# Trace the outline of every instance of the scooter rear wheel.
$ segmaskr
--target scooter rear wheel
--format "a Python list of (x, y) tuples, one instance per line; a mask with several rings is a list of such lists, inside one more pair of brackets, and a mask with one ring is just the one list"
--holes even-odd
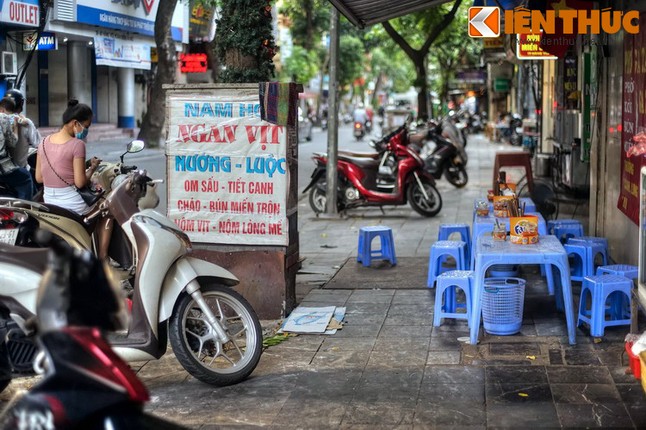
[(324, 213), (326, 209), (326, 195), (324, 183), (326, 182), (322, 179), (315, 184), (311, 187), (309, 194), (309, 203), (312, 210), (317, 214)]
[(178, 360), (191, 375), (206, 383), (218, 386), (224, 386), (238, 383), (250, 375), (257, 365), (262, 353), (262, 330), (258, 318), (250, 304), (239, 294), (230, 288), (216, 285), (203, 285), (201, 289), (202, 296), (229, 337), (229, 341), (223, 344), (211, 329), (204, 314), (193, 298), (187, 294), (183, 294), (177, 302), (169, 323), (169, 337), (174, 352)]

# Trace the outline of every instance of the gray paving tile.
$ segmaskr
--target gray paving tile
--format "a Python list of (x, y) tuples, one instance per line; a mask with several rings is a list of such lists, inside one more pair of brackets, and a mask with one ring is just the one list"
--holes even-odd
[(546, 368), (542, 366), (522, 367), (514, 366), (488, 366), (485, 368), (486, 376), (485, 384), (504, 383), (520, 383), (543, 384), (547, 384), (548, 382)]
[(485, 372), (483, 367), (474, 366), (452, 365), (428, 365), (425, 370), (423, 385), (434, 384), (469, 384), (484, 385), (485, 381)]
[(552, 402), (530, 402), (522, 404), (515, 404), (503, 403), (488, 405), (486, 413), (487, 417), (487, 429), (495, 428), (498, 429), (508, 428), (512, 429), (529, 428), (559, 428), (559, 422), (556, 409)]
[(415, 428), (431, 428), (435, 429), (458, 428), (481, 428), (485, 426), (487, 421), (485, 410), (483, 404), (479, 405), (467, 402), (458, 402), (447, 404), (441, 404), (430, 402), (419, 402), (416, 407), (414, 420)]
[(436, 403), (444, 406), (448, 404), (458, 403), (462, 402), (476, 405), (485, 403), (485, 388), (484, 384), (469, 383), (451, 384), (434, 384), (422, 383), (420, 390), (419, 397), (419, 402), (427, 402)]
[(552, 383), (551, 387), (555, 403), (586, 404), (604, 404), (621, 402), (622, 400), (614, 384), (556, 384)]
[(460, 351), (429, 351), (427, 362), (428, 366), (439, 365), (455, 365), (460, 364), (460, 360), (461, 356)]
[(589, 366), (585, 367), (579, 366), (550, 366), (546, 368), (547, 370), (548, 378), (551, 383), (567, 384), (568, 383), (580, 383), (584, 384), (588, 383), (601, 384), (612, 384), (613, 380), (607, 367), (599, 366)]
[(430, 325), (389, 325), (391, 326), (384, 325), (379, 333), (379, 338), (418, 338), (416, 337), (430, 338), (433, 327)]
[(625, 407), (622, 403), (611, 403), (607, 404), (556, 404), (557, 409), (560, 422), (563, 427), (570, 428), (634, 428), (634, 425)]
[(402, 406), (396, 402), (368, 402), (361, 400), (354, 400), (347, 408), (343, 420), (343, 424), (347, 426), (352, 425), (353, 429), (355, 424), (390, 426), (412, 425), (415, 411), (414, 407)]
[(548, 384), (514, 383), (497, 383), (486, 385), (486, 393), (487, 405), (512, 403), (510, 404), (545, 402), (552, 402), (552, 393)]

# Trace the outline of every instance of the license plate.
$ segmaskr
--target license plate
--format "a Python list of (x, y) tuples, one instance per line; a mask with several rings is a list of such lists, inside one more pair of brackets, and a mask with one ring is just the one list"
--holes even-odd
[(16, 229), (12, 229), (0, 230), (0, 243), (4, 243), (12, 245), (14, 245), (16, 241), (18, 234), (19, 229), (15, 228)]

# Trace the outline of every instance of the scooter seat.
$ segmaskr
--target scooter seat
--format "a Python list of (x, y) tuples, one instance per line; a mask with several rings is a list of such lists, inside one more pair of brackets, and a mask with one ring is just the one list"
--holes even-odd
[(371, 158), (347, 156), (343, 154), (339, 153), (338, 156), (339, 160), (347, 161), (360, 167), (363, 169), (373, 170), (377, 170), (379, 168), (380, 160)]
[(346, 157), (368, 158), (376, 160), (380, 159), (380, 153), (376, 152), (358, 152), (343, 150), (339, 150), (337, 155), (342, 155)]
[(94, 229), (95, 222), (97, 218), (94, 218), (90, 223), (86, 223), (83, 216), (75, 212), (66, 209), (56, 205), (50, 204), (40, 203), (49, 209), (51, 213), (57, 215), (72, 219), (73, 220), (84, 227), (86, 231), (91, 234)]
[(49, 249), (43, 248), (34, 248), (14, 246), (3, 243), (0, 243), (0, 261), (26, 268), (37, 273), (43, 273), (46, 269), (48, 258), (48, 253)]

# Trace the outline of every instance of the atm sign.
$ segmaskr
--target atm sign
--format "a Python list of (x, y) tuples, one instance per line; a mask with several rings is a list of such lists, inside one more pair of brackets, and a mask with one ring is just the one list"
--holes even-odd
[[(47, 32), (41, 32), (40, 38), (38, 39), (38, 43), (35, 50), (45, 51), (50, 50), (57, 50), (57, 39), (55, 33)], [(23, 50), (28, 51), (34, 49), (34, 45), (36, 40), (37, 34), (36, 32), (28, 32), (23, 34)]]

